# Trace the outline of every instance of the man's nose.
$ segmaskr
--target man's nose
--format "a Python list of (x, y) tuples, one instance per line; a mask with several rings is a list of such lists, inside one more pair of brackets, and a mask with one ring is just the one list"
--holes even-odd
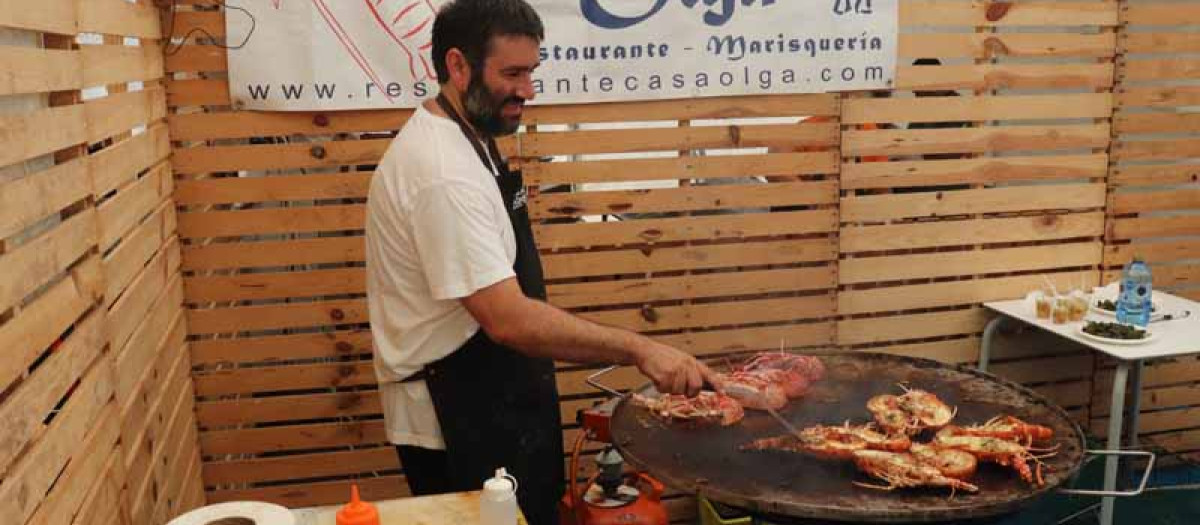
[(532, 101), (536, 96), (533, 84), (532, 77), (528, 77), (519, 83), (519, 84), (515, 94), (517, 96), (525, 101)]

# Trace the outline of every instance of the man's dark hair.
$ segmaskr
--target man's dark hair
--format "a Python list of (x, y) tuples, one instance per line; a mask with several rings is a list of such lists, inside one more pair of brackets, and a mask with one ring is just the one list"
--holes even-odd
[(442, 6), (437, 15), (433, 27), (432, 57), (439, 82), (447, 82), (449, 78), (446, 56), (450, 49), (457, 48), (464, 54), (473, 72), (482, 71), (485, 59), (488, 55), (493, 36), (525, 36), (540, 41), (544, 39), (544, 28), (538, 13), (524, 0), (454, 0)]

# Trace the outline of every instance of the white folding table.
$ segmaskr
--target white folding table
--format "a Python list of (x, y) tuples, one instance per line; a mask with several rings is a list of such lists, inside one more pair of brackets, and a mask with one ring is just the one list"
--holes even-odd
[[(1130, 448), (1137, 447), (1138, 414), (1140, 409), (1141, 375), (1143, 361), (1152, 359), (1200, 354), (1200, 303), (1155, 290), (1153, 296), (1156, 304), (1169, 319), (1152, 322), (1148, 328), (1155, 336), (1154, 340), (1138, 345), (1119, 345), (1100, 342), (1081, 335), (1077, 331), (1084, 321), (1055, 324), (1049, 319), (1038, 319), (1030, 303), (1023, 299), (984, 303), (985, 307), (1000, 314), (991, 320), (985, 328), (981, 344), (979, 370), (986, 371), (992, 348), (992, 341), (1000, 326), (1008, 320), (1014, 320), (1051, 332), (1117, 359), (1117, 366), (1113, 381), (1110, 415), (1106, 447), (1110, 450), (1120, 450), (1127, 382), (1132, 378), (1130, 389), (1133, 393), (1129, 427), (1131, 431)], [(1106, 459), (1103, 489), (1094, 494), (1113, 494), (1116, 489), (1119, 455), (1108, 455)], [(1114, 496), (1106, 495), (1101, 499), (1100, 525), (1111, 525), (1113, 521)], [(1085, 320), (1116, 321), (1112, 318), (1090, 311)]]

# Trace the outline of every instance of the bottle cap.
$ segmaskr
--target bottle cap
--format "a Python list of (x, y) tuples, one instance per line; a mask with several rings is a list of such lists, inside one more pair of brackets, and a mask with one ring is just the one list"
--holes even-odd
[(484, 491), (491, 495), (500, 495), (514, 492), (516, 488), (515, 478), (507, 473), (504, 467), (496, 469), (494, 477), (486, 480), (484, 484)]
[(380, 522), (377, 509), (371, 503), (360, 500), (359, 491), (357, 485), (352, 485), (351, 492), (351, 501), (342, 507), (336, 514), (336, 525), (380, 525)]

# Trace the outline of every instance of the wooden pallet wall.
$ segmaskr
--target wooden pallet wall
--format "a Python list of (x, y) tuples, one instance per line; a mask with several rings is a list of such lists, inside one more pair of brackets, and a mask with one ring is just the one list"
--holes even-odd
[[(1193, 1), (1175, 3), (1142, 1), (1123, 4), (1115, 94), (1114, 133), (1109, 183), (1108, 222), (1104, 260), (1104, 282), (1119, 280), (1122, 267), (1138, 255), (1151, 264), (1156, 288), (1200, 300), (1200, 163), (1200, 74), (1200, 3)], [(1200, 448), (1200, 363), (1194, 357), (1148, 362), (1144, 374), (1141, 429), (1143, 437), (1174, 452), (1193, 456)], [(1106, 426), (1112, 369), (1108, 368), (1098, 377), (1094, 411), (1100, 416), (1093, 424), (1098, 429)]]
[(160, 19), (149, 1), (99, 0), (4, 1), (0, 11), (0, 131), (0, 349), (0, 512), (6, 524), (113, 523), (159, 524), (204, 502), (187, 349), (173, 189), (167, 134)]
[[(902, 0), (898, 85), (885, 94), (772, 96), (530, 108), (525, 134), (503, 144), (535, 188), (530, 203), (553, 303), (591, 319), (635, 329), (703, 355), (722, 367), (727, 355), (782, 346), (823, 351), (883, 351), (965, 363), (974, 361), (986, 316), (981, 301), (1019, 296), (1049, 280), (1059, 288), (1094, 285), (1119, 262), (1131, 231), (1144, 232), (1143, 207), (1182, 209), (1195, 203), (1189, 189), (1171, 187), (1168, 199), (1127, 196), (1117, 187), (1181, 184), (1189, 168), (1136, 168), (1124, 158), (1134, 126), (1188, 126), (1188, 117), (1129, 110), (1125, 87), (1135, 57), (1119, 58), (1132, 40), (1119, 25), (1136, 7), (1113, 1), (1030, 1), (1017, 3), (945, 0)], [(371, 498), (395, 497), (406, 491), (401, 466), (384, 440), (370, 359), (364, 291), (363, 212), (370, 170), (409, 111), (258, 113), (233, 109), (225, 76), (223, 13), (214, 0), (180, 0), (171, 27), (189, 40), (163, 58), (174, 186), (204, 479), (209, 500), (262, 499), (297, 506), (340, 502), (352, 480)], [(1106, 370), (1090, 354), (1052, 339), (1031, 340), (1006, 336), (993, 370), (1036, 387), (1084, 421), (1096, 421), (1092, 400)], [(574, 412), (599, 398), (583, 379), (595, 369), (564, 364), (559, 375), (565, 441), (575, 438)], [(1188, 241), (1156, 240), (1161, 263), (1190, 259)], [(1159, 95), (1142, 95), (1140, 105), (1186, 105), (1190, 90), (1173, 87)], [(1174, 36), (1142, 44), (1185, 52), (1193, 38)], [(1177, 137), (1169, 146), (1131, 146), (1187, 155), (1191, 143)], [(632, 387), (641, 379), (627, 368), (608, 379), (617, 386)], [(1200, 283), (1185, 264), (1171, 264), (1183, 283)], [(676, 498), (674, 516), (687, 519), (690, 500)], [(1190, 219), (1154, 220), (1177, 233)], [(1169, 68), (1156, 60), (1144, 70), (1162, 76)], [(1171, 377), (1193, 373), (1195, 363), (1182, 363)], [(1193, 71), (1183, 60), (1172, 71)], [(912, 65), (932, 57), (939, 65)]]

